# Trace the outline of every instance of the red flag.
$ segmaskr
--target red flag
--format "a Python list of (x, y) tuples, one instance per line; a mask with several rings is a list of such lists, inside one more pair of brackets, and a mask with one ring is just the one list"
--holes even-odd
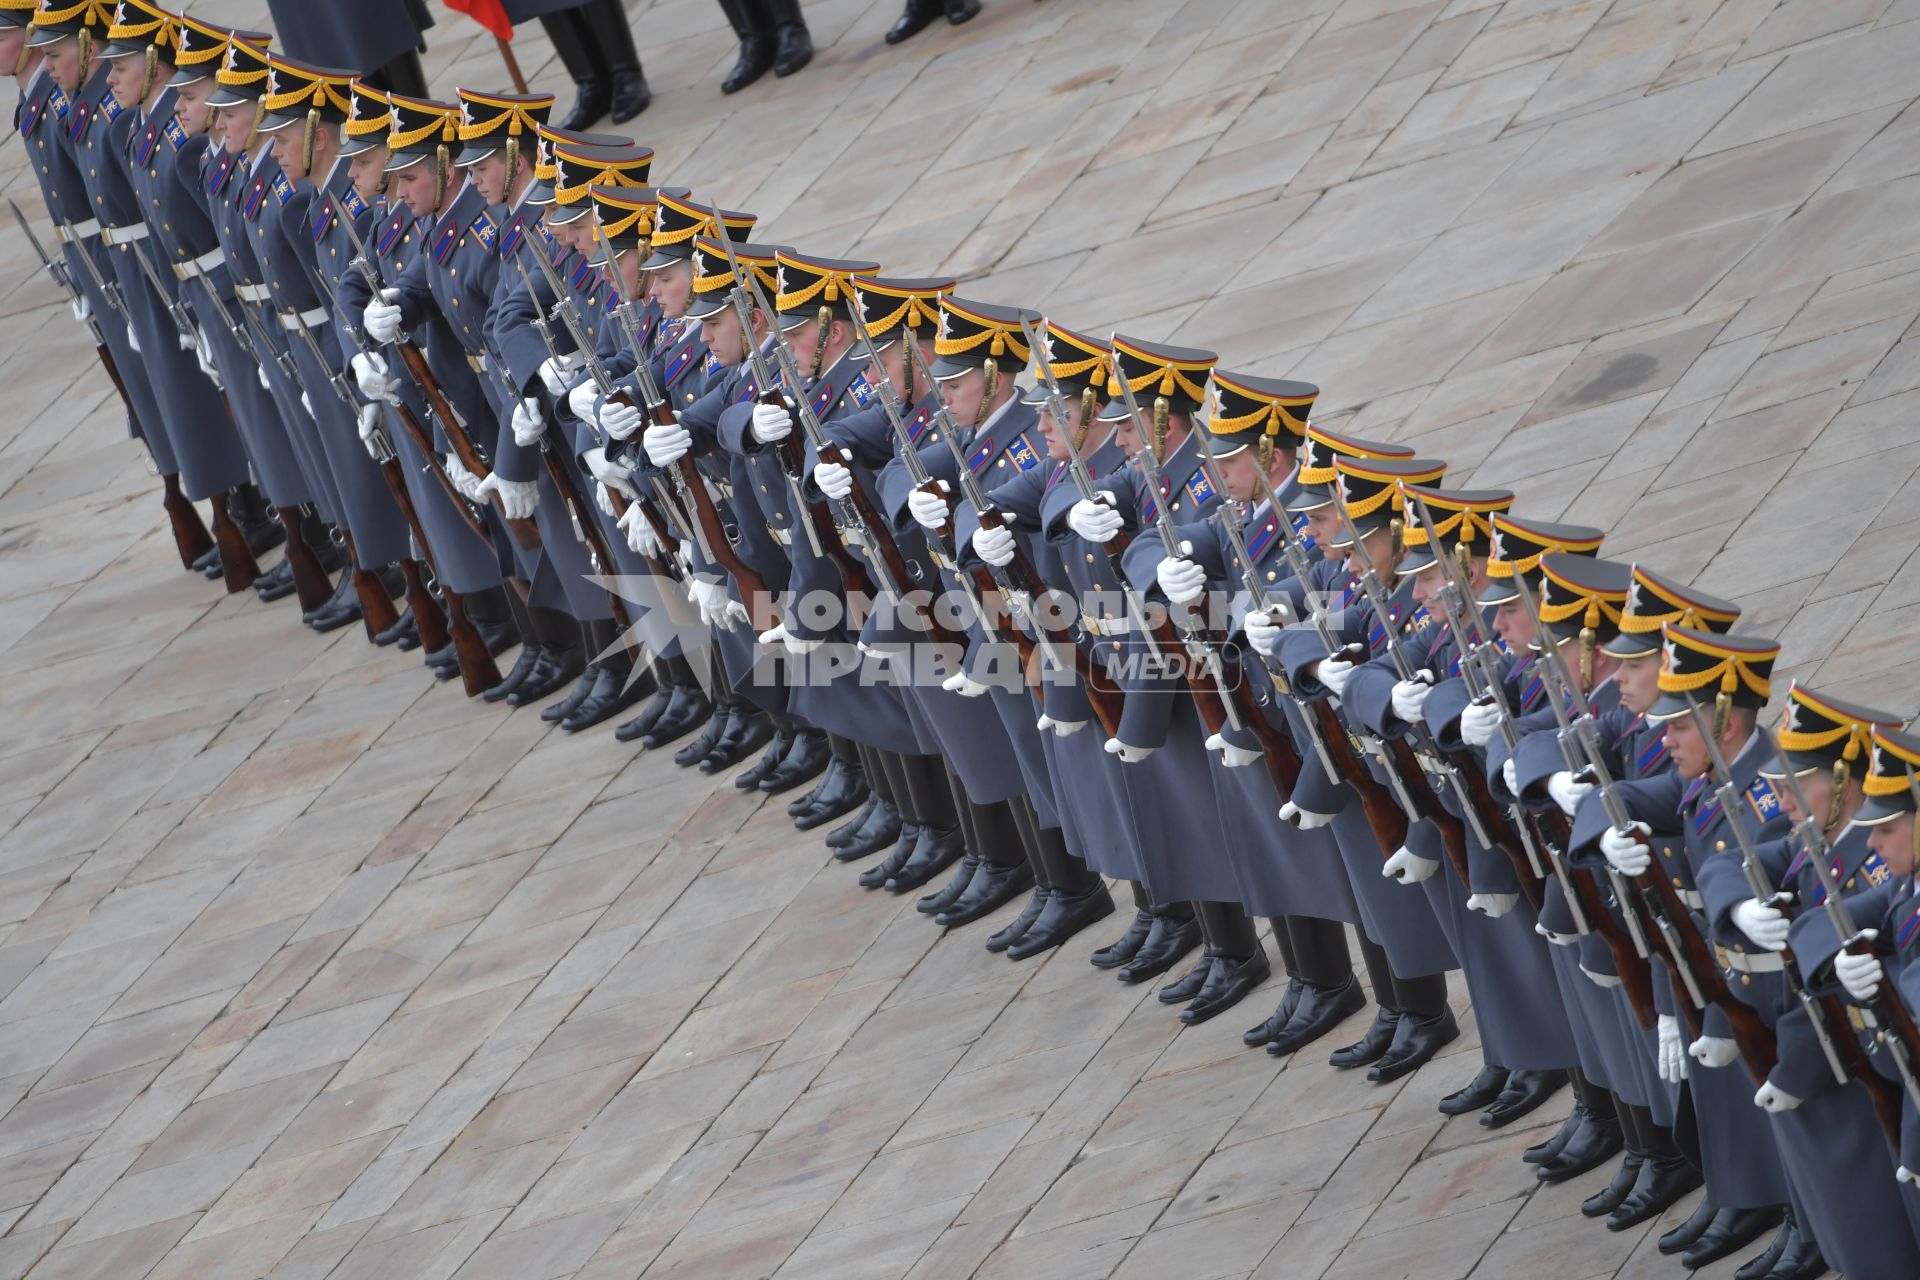
[(511, 40), (513, 36), (513, 25), (506, 13), (500, 0), (444, 0), (448, 8), (465, 14), (486, 28), (501, 40)]

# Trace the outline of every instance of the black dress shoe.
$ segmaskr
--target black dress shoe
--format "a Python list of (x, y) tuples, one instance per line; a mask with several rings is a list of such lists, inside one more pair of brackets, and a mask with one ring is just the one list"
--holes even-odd
[(910, 858), (885, 884), (886, 891), (893, 893), (906, 893), (918, 889), (961, 858), (966, 850), (958, 826), (944, 830), (928, 827), (923, 830)]
[(373, 644), (383, 647), (398, 644), (402, 650), (410, 650), (419, 646), (417, 626), (410, 608), (401, 610), (393, 625), (376, 632), (373, 637)]
[(757, 781), (756, 786), (764, 795), (780, 794), (821, 775), (833, 757), (825, 733), (817, 731), (800, 731), (793, 745), (770, 773)]
[(303, 610), (302, 622), (311, 626), (316, 618), (340, 608), (349, 600), (357, 602), (357, 594), (354, 590), (350, 574), (341, 577), (335, 584), (332, 594), (316, 608)]
[(606, 79), (597, 78), (592, 80), (577, 83), (575, 100), (571, 108), (558, 127), (568, 131), (584, 131), (607, 115), (612, 99), (612, 88)]
[[(777, 26), (775, 34), (775, 51), (773, 67), (776, 76), (783, 77), (790, 76), (806, 66), (812, 59), (814, 52), (809, 30), (801, 21), (789, 21)], [(798, 2), (794, 0), (794, 15), (798, 18)]]
[(829, 782), (824, 774), (822, 784), (815, 789), (813, 804), (795, 816), (795, 827), (800, 830), (811, 830), (861, 808), (872, 796), (863, 770), (853, 766), (843, 766), (838, 777)]
[(873, 816), (877, 808), (883, 803), (878, 793), (870, 790), (863, 804), (851, 818), (827, 834), (823, 841), (829, 848), (837, 850), (844, 847), (856, 837), (861, 829)]
[(778, 767), (788, 752), (792, 750), (799, 736), (795, 730), (777, 724), (766, 750), (754, 764), (735, 777), (734, 786), (741, 790), (755, 790), (761, 780), (771, 775)]
[(1624, 1140), (1617, 1117), (1588, 1113), (1585, 1124), (1574, 1134), (1553, 1159), (1537, 1167), (1536, 1176), (1540, 1182), (1552, 1184), (1571, 1180), (1603, 1165), (1623, 1148)]
[(197, 572), (211, 579), (223, 575), (223, 566), (217, 546), (209, 548), (192, 561), (188, 568), (188, 572)]
[(836, 755), (830, 759), (825, 770), (815, 781), (815, 785), (806, 792), (787, 803), (786, 810), (789, 817), (797, 820), (814, 806), (822, 790), (830, 785), (837, 785), (847, 767), (844, 761)]
[(1702, 1197), (1689, 1219), (1661, 1236), (1657, 1243), (1658, 1251), (1665, 1255), (1679, 1254), (1692, 1245), (1712, 1224), (1720, 1212), (1718, 1206), (1713, 1203), (1710, 1196)]
[(1160, 1003), (1170, 1005), (1187, 1003), (1196, 998), (1203, 987), (1217, 957), (1213, 947), (1209, 945), (1203, 948), (1202, 954), (1185, 973), (1156, 992), (1156, 997)]
[(985, 943), (987, 951), (998, 954), (1006, 951), (1023, 937), (1038, 921), (1053, 893), (1050, 886), (1036, 885), (1023, 909), (1013, 920), (990, 936)]
[(1607, 1217), (1624, 1202), (1637, 1183), (1640, 1171), (1644, 1166), (1644, 1158), (1629, 1150), (1607, 1186), (1584, 1200), (1580, 1210), (1583, 1216), (1592, 1218)]
[(430, 668), (436, 669), (450, 667), (457, 672), (458, 666), (458, 654), (456, 646), (451, 642), (439, 649), (427, 651), (423, 654), (423, 664)]
[(520, 685), (506, 698), (510, 706), (525, 706), (547, 698), (577, 679), (584, 665), (583, 655), (577, 647), (545, 650), (544, 660), (536, 665)]
[(1267, 1053), (1277, 1056), (1293, 1053), (1329, 1033), (1344, 1020), (1364, 1007), (1366, 998), (1359, 981), (1350, 975), (1347, 981), (1338, 987), (1328, 988), (1308, 984), (1294, 1015), (1278, 1035), (1265, 1046)]
[(730, 717), (728, 727), (710, 752), (697, 766), (700, 772), (710, 775), (727, 769), (765, 746), (774, 733), (774, 726), (770, 717), (755, 708), (743, 712), (738, 710)]
[(851, 840), (834, 851), (835, 860), (848, 862), (869, 856), (892, 845), (899, 837), (903, 828), (903, 819), (895, 807), (883, 800), (878, 802), (868, 817), (860, 826)]
[(1449, 1008), (1436, 1016), (1425, 1019), (1404, 1017), (1396, 1029), (1394, 1042), (1385, 1056), (1368, 1071), (1369, 1082), (1385, 1084), (1411, 1074), (1433, 1058), (1441, 1048), (1459, 1036), (1458, 1025)]
[(651, 104), (651, 93), (640, 67), (617, 68), (613, 71), (609, 110), (613, 123), (620, 124), (632, 119), (646, 109)]
[(1525, 1163), (1537, 1165), (1546, 1163), (1559, 1153), (1573, 1135), (1585, 1122), (1588, 1112), (1584, 1104), (1577, 1101), (1574, 1106), (1555, 1134), (1543, 1141), (1527, 1148), (1521, 1157)]
[(1023, 860), (1007, 867), (985, 862), (970, 880), (963, 895), (955, 902), (935, 916), (934, 923), (948, 929), (958, 928), (984, 917), (1033, 888), (1035, 881), (1031, 867)]
[(1669, 1156), (1647, 1158), (1642, 1162), (1636, 1184), (1617, 1208), (1609, 1215), (1606, 1225), (1609, 1231), (1624, 1231), (1659, 1216), (1685, 1195), (1701, 1185), (1703, 1180), (1699, 1171), (1683, 1157), (1675, 1153)]
[(1569, 1082), (1564, 1070), (1524, 1071), (1512, 1072), (1500, 1094), (1481, 1116), (1479, 1122), (1482, 1126), (1494, 1129), (1500, 1128), (1532, 1112)]
[(756, 33), (743, 37), (736, 62), (723, 81), (721, 86), (723, 94), (732, 94), (756, 81), (774, 67), (775, 45), (772, 36)]
[(972, 879), (986, 863), (980, 855), (968, 850), (956, 865), (953, 874), (941, 889), (918, 899), (915, 905), (917, 913), (928, 915), (936, 915), (946, 910), (964, 896)]
[(1441, 1114), (1449, 1116), (1460, 1115), (1487, 1107), (1499, 1096), (1506, 1084), (1509, 1073), (1506, 1068), (1491, 1064), (1483, 1066), (1469, 1084), (1444, 1096), (1436, 1106)]
[(351, 589), (351, 576), (341, 579), (350, 588), (344, 597), (338, 595), (325, 606), (318, 610), (307, 619), (307, 625), (317, 633), (323, 634), (358, 621), (361, 617), (361, 606), (357, 596)]
[(482, 693), (483, 700), (490, 703), (502, 702), (516, 690), (542, 658), (544, 651), (539, 645), (527, 644), (523, 648), (514, 665), (500, 682)]
[(1830, 1269), (1820, 1250), (1817, 1242), (1810, 1234), (1796, 1229), (1794, 1237), (1773, 1267), (1765, 1274), (1765, 1280), (1811, 1280), (1827, 1273)]
[(1790, 1214), (1784, 1218), (1766, 1249), (1737, 1268), (1733, 1280), (1764, 1280), (1800, 1236), (1794, 1218)]
[[(734, 712), (730, 704), (714, 708), (703, 732), (691, 742), (684, 745), (675, 753), (675, 764), (689, 768), (702, 760), (711, 752), (732, 721)], [(654, 735), (650, 734), (647, 739), (650, 746)]]
[(251, 522), (242, 521), (240, 525), (243, 537), (249, 549), (257, 557), (286, 541), (286, 530), (277, 518), (262, 518)]
[(490, 656), (497, 657), (508, 649), (521, 642), (520, 632), (509, 618), (496, 621), (483, 620), (475, 622), (475, 628), (480, 634)]
[(1260, 946), (1248, 957), (1217, 956), (1200, 991), (1178, 1015), (1182, 1024), (1197, 1025), (1233, 1007), (1271, 976), (1271, 963), (1264, 949)]
[(1342, 1070), (1369, 1066), (1381, 1060), (1392, 1045), (1401, 1015), (1381, 1005), (1364, 1035), (1357, 1041), (1334, 1051), (1329, 1057), (1329, 1065)]
[(614, 735), (617, 741), (626, 742), (642, 738), (660, 719), (672, 701), (677, 686), (663, 685), (654, 692), (638, 715), (618, 726)]
[(610, 668), (603, 668), (590, 696), (578, 706), (571, 715), (561, 721), (561, 727), (568, 732), (578, 732), (606, 722), (628, 709), (645, 695), (644, 685), (628, 683), (628, 673)]
[(1068, 894), (1056, 888), (1048, 891), (1047, 899), (1038, 919), (1006, 951), (1010, 959), (1018, 961), (1059, 946), (1082, 930), (1107, 917), (1114, 911), (1113, 899), (1104, 882), (1096, 881), (1092, 887), (1078, 894)]
[(891, 850), (880, 862), (862, 872), (857, 883), (864, 888), (880, 888), (904, 867), (916, 846), (924, 828), (920, 823), (904, 820)]
[(1099, 968), (1110, 969), (1123, 967), (1133, 960), (1147, 940), (1150, 932), (1157, 918), (1153, 912), (1138, 908), (1125, 933), (1115, 942), (1092, 953), (1090, 963)]
[[(656, 749), (677, 740), (694, 729), (717, 720), (724, 722), (726, 717), (717, 715), (713, 705), (699, 686), (676, 686), (665, 711), (640, 737), (643, 747)], [(704, 750), (692, 758), (696, 760), (705, 755)], [(677, 752), (675, 762), (681, 763)]]
[(1681, 1256), (1682, 1264), (1690, 1269), (1698, 1270), (1745, 1248), (1762, 1234), (1776, 1228), (1784, 1211), (1779, 1205), (1754, 1209), (1722, 1209), (1705, 1231)]
[(1290, 976), (1281, 1001), (1273, 1014), (1260, 1024), (1243, 1032), (1242, 1041), (1248, 1047), (1260, 1047), (1274, 1039), (1291, 1019), (1306, 985), (1299, 977)]
[(902, 13), (885, 34), (885, 42), (890, 45), (898, 45), (923, 30), (942, 14), (942, 4), (937, 0), (908, 0)]
[(1119, 980), (1130, 985), (1148, 981), (1168, 971), (1204, 941), (1196, 919), (1190, 915), (1177, 915), (1161, 912), (1156, 914), (1147, 939), (1133, 959), (1121, 969), (1118, 975)]
[(292, 594), (296, 588), (290, 563), (283, 560), (254, 581), (253, 588), (258, 598), (264, 602), (273, 602)]
[(543, 722), (556, 723), (570, 716), (577, 707), (591, 696), (600, 674), (599, 667), (589, 663), (574, 684), (567, 697), (542, 709), (539, 715)]

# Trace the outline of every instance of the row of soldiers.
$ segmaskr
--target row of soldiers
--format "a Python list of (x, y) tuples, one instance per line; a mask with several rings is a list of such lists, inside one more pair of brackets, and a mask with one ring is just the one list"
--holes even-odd
[[(615, 732), (698, 768), (768, 794), (799, 789), (788, 813), (861, 871), (861, 885), (903, 895), (948, 930), (1017, 905), (985, 945), (1020, 961), (1113, 917), (1117, 881), (1132, 908), (1091, 963), (1156, 992), (1189, 1025), (1228, 1011), (1273, 976), (1262, 916), (1285, 969), (1284, 992), (1245, 1043), (1288, 1056), (1374, 1012), (1329, 1062), (1385, 1085), (1417, 1071), (1460, 1035), (1445, 975), (1459, 971), (1478, 1027), (1480, 1069), (1439, 1105), (1497, 1130), (1571, 1089), (1568, 1119), (1524, 1156), (1552, 1184), (1619, 1163), (1582, 1211), (1620, 1232), (1654, 1219), (1705, 1182), (1698, 1210), (1659, 1242), (1697, 1268), (1774, 1234), (1742, 1277), (1920, 1275), (1920, 1030), (1920, 900), (1913, 891), (1920, 743), (1894, 716), (1793, 686), (1770, 725), (1777, 644), (1737, 630), (1740, 610), (1652, 567), (1602, 559), (1603, 531), (1528, 518), (1510, 492), (1447, 487), (1445, 463), (1312, 424), (1313, 385), (1218, 369), (1213, 354), (1117, 335), (1101, 340), (1030, 310), (964, 299), (950, 278), (911, 278), (754, 239), (755, 218), (649, 182), (648, 147), (550, 126), (551, 98), (459, 90), (456, 105), (378, 91), (353, 74), (271, 54), (268, 37), (169, 14), (149, 4), (0, 0), (0, 39), (25, 87), (19, 122), (62, 244), (55, 263), (159, 468), (186, 500), (212, 499), (216, 542), (176, 518), (182, 555), (266, 596), (297, 592), (316, 629), (362, 621), (373, 639), (420, 646), (435, 674), (512, 703), (579, 730), (638, 710)], [(276, 532), (288, 555), (265, 575), (252, 560)]]

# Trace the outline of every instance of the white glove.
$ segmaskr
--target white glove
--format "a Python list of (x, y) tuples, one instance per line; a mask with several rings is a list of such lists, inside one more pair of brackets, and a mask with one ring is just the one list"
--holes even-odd
[(1181, 557), (1169, 557), (1162, 560), (1156, 568), (1156, 576), (1161, 590), (1172, 603), (1184, 605), (1199, 599), (1204, 593), (1206, 586), (1206, 574), (1204, 568), (1195, 561)]
[(1592, 781), (1576, 778), (1570, 771), (1560, 770), (1550, 775), (1547, 781), (1548, 794), (1568, 817), (1575, 815), (1580, 801), (1595, 789)]
[(1901, 1164), (1896, 1171), (1896, 1183), (1920, 1186), (1920, 1174), (1916, 1174), (1915, 1171)]
[(1621, 874), (1631, 877), (1643, 874), (1652, 863), (1651, 848), (1634, 837), (1651, 835), (1651, 829), (1646, 823), (1635, 821), (1627, 831), (1619, 831), (1610, 827), (1599, 836), (1598, 844), (1609, 864)]
[(1500, 722), (1501, 717), (1498, 705), (1493, 702), (1484, 705), (1470, 704), (1464, 709), (1460, 718), (1461, 736), (1468, 746), (1483, 747), (1490, 741)]
[(1070, 509), (1066, 520), (1074, 533), (1088, 541), (1104, 544), (1112, 539), (1123, 527), (1125, 521), (1109, 502), (1082, 497)]
[[(610, 461), (606, 456), (605, 449), (597, 446), (584, 451), (582, 458), (590, 473), (602, 486), (621, 492), (632, 501), (639, 496), (631, 483), (631, 469)], [(610, 516), (614, 514), (611, 510), (603, 507)]]
[(973, 533), (972, 541), (974, 549), (984, 562), (995, 567), (1004, 567), (1013, 561), (1016, 545), (1015, 538), (1011, 531), (1003, 527), (982, 526)]
[(1409, 724), (1419, 723), (1424, 704), (1434, 687), (1424, 680), (1415, 679), (1396, 682), (1392, 690), (1392, 710), (1397, 718)]
[(544, 414), (538, 401), (531, 398), (524, 398), (513, 408), (510, 424), (515, 444), (524, 449), (536, 446), (545, 432)]
[(1382, 877), (1394, 880), (1402, 884), (1414, 884), (1426, 880), (1436, 873), (1440, 865), (1438, 861), (1421, 857), (1403, 845), (1382, 865)]
[(1502, 764), (1502, 779), (1509, 793), (1518, 795), (1520, 789), (1518, 784), (1516, 759), (1510, 755)]
[(384, 344), (393, 341), (399, 334), (401, 322), (401, 310), (395, 303), (399, 291), (385, 288), (376, 299), (370, 300), (363, 313), (362, 327), (367, 336), (375, 342)]
[(1769, 1081), (1761, 1086), (1754, 1096), (1754, 1105), (1771, 1114), (1778, 1114), (1793, 1110), (1801, 1104), (1801, 1099), (1775, 1086)]
[(950, 491), (945, 481), (937, 480), (932, 482), (939, 491), (936, 495), (917, 487), (909, 493), (907, 499), (908, 510), (915, 521), (926, 530), (936, 530), (945, 526), (951, 518), (951, 510), (945, 495)]
[(256, 366), (256, 378), (262, 389), (271, 391), (272, 385), (266, 372), (265, 362), (263, 361)]
[(180, 350), (190, 352), (199, 352), (199, 339), (196, 333), (189, 331), (184, 331), (177, 334), (178, 342)]
[(1103, 746), (1106, 752), (1117, 757), (1124, 763), (1139, 763), (1152, 754), (1154, 748), (1130, 746), (1117, 738), (1108, 738)]
[(467, 470), (454, 454), (449, 453), (444, 460), (444, 469), (450, 481), (458, 492), (470, 501), (478, 504), (486, 502), (480, 487), (481, 481)]
[(617, 518), (607, 486), (604, 481), (596, 479), (594, 483), (594, 501), (595, 505), (603, 515), (612, 518)]
[(521, 520), (532, 518), (536, 509), (538, 500), (538, 487), (536, 481), (507, 481), (494, 472), (478, 485), (478, 492), (483, 496), (497, 492), (501, 500), (501, 509), (506, 519)]
[(1512, 910), (1518, 899), (1518, 894), (1480, 894), (1476, 893), (1469, 896), (1466, 904), (1469, 910), (1480, 913), (1492, 919), (1500, 918)]
[(134, 353), (138, 354), (142, 350), (135, 330), (130, 326), (125, 330), (128, 347)]
[(1222, 734), (1211, 734), (1203, 744), (1207, 750), (1220, 752), (1223, 766), (1229, 768), (1245, 767), (1257, 763), (1261, 758), (1261, 752), (1240, 747), (1226, 740)]
[(566, 393), (567, 403), (574, 416), (582, 422), (597, 422), (596, 403), (598, 396), (598, 387), (591, 378), (581, 382)]
[(747, 616), (743, 605), (732, 599), (724, 584), (690, 576), (688, 580), (688, 590), (704, 621), (711, 625), (725, 628), (746, 620)]
[[(1578, 942), (1578, 936), (1561, 934), (1547, 928), (1543, 925), (1536, 921), (1534, 928), (1537, 934), (1553, 945), (1572, 945)], [(1595, 976), (1588, 972), (1590, 978)]]
[(1769, 951), (1778, 952), (1786, 948), (1791, 923), (1788, 917), (1775, 908), (1764, 905), (1756, 899), (1749, 898), (1736, 903), (1731, 912), (1733, 922), (1753, 943)]
[(1057, 720), (1043, 713), (1036, 722), (1037, 729), (1043, 733), (1051, 731), (1056, 737), (1065, 738), (1086, 727), (1088, 721), (1067, 721)]
[(211, 380), (217, 388), (224, 390), (224, 380), (217, 365), (212, 356), (210, 344), (207, 342), (203, 328), (195, 350), (197, 362), (203, 374)]
[(1326, 826), (1332, 821), (1335, 815), (1318, 813), (1303, 809), (1291, 801), (1286, 801), (1278, 812), (1278, 816), (1301, 830), (1312, 830)]
[(963, 669), (946, 678), (942, 683), (942, 687), (945, 691), (971, 698), (979, 697), (988, 691), (988, 686), (972, 680)]
[(379, 354), (362, 352), (351, 357), (349, 365), (360, 391), (370, 400), (382, 400), (392, 403), (397, 403), (398, 380), (391, 376), (388, 364)]
[(763, 444), (776, 443), (790, 435), (793, 427), (793, 414), (783, 405), (756, 403), (751, 414), (751, 430), (754, 441)]
[(630, 549), (643, 557), (660, 558), (664, 550), (651, 522), (638, 503), (629, 506), (627, 510), (618, 520), (618, 526), (625, 535)]
[(381, 422), (381, 410), (379, 404), (368, 404), (361, 406), (358, 415), (358, 435), (363, 444), (370, 443)]
[[(602, 431), (611, 439), (622, 441), (629, 439), (645, 425), (645, 414), (635, 405), (607, 399), (600, 404), (595, 420)], [(679, 433), (690, 449), (690, 433), (676, 424), (667, 428), (648, 428), (648, 435), (656, 429)], [(686, 452), (688, 448), (682, 448), (674, 457)], [(669, 463), (659, 463), (655, 465), (665, 466)]]
[(1318, 664), (1317, 674), (1320, 682), (1334, 698), (1340, 698), (1357, 667), (1345, 658), (1337, 655), (1321, 660)]
[(1660, 1015), (1657, 1020), (1658, 1074), (1663, 1081), (1678, 1084), (1685, 1080), (1686, 1073), (1686, 1060), (1678, 1018), (1671, 1015)]
[(843, 464), (830, 461), (820, 461), (814, 466), (813, 475), (816, 485), (827, 498), (833, 501), (843, 501), (849, 497), (854, 487), (854, 480), (851, 470)]
[(540, 365), (537, 372), (540, 380), (550, 396), (557, 401), (567, 396), (578, 370), (584, 363), (584, 358), (575, 352), (547, 357)]
[(1244, 628), (1250, 646), (1263, 657), (1271, 657), (1282, 629), (1273, 623), (1269, 615), (1262, 611), (1255, 611), (1247, 615)]
[(1703, 1036), (1690, 1044), (1687, 1051), (1691, 1057), (1711, 1069), (1723, 1068), (1733, 1062), (1738, 1055), (1737, 1045), (1733, 1040), (1719, 1037)]
[(792, 634), (784, 627), (784, 623), (779, 623), (767, 631), (758, 635), (757, 641), (760, 645), (771, 648), (782, 647), (797, 655), (807, 653), (820, 647), (820, 641), (806, 639)]
[[(1843, 988), (1856, 1001), (1870, 1001), (1878, 994), (1884, 975), (1884, 968), (1879, 958), (1873, 954), (1859, 955), (1842, 950), (1836, 957), (1834, 962), (1836, 974)], [(1870, 939), (1878, 937), (1877, 929), (1861, 930), (1861, 936)]]
[(76, 322), (84, 327), (93, 315), (93, 310), (89, 300), (83, 293), (75, 293), (70, 300), (70, 309)]
[(643, 448), (649, 460), (656, 468), (667, 469), (691, 451), (691, 436), (689, 430), (677, 423), (649, 426), (642, 434)]

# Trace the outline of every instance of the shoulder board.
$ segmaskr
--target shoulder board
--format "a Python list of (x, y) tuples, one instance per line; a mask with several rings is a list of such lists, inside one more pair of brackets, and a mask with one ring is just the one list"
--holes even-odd
[(829, 382), (823, 382), (812, 399), (811, 406), (812, 411), (816, 417), (823, 415), (837, 397), (837, 389)]
[(395, 245), (400, 242), (408, 219), (408, 210), (403, 207), (395, 212), (384, 225), (376, 240), (375, 247), (376, 253), (383, 257), (388, 256)]
[(1313, 550), (1318, 546), (1315, 538), (1307, 532), (1309, 522), (1307, 516), (1303, 513), (1292, 516), (1292, 525), (1304, 548), (1309, 551)]
[(224, 186), (233, 169), (233, 154), (223, 149), (208, 167), (206, 185), (209, 195), (218, 194)]
[(107, 122), (113, 123), (123, 111), (113, 94), (109, 93), (101, 98), (99, 102), (99, 113)]
[(663, 376), (662, 380), (665, 385), (671, 385), (693, 364), (697, 353), (692, 344), (686, 344), (672, 353), (663, 368)]
[(568, 283), (573, 290), (583, 292), (587, 289), (593, 269), (590, 259), (582, 255), (569, 275)]
[(249, 188), (242, 202), (242, 213), (250, 221), (255, 219), (264, 201), (268, 185), (267, 180), (264, 176), (257, 176)]
[(1045, 484), (1044, 489), (1050, 492), (1069, 472), (1069, 464), (1065, 461), (1056, 463)]
[(1637, 777), (1648, 777), (1660, 769), (1665, 762), (1667, 751), (1664, 733), (1654, 732), (1641, 747), (1635, 758)]
[(323, 240), (334, 223), (335, 209), (333, 202), (327, 201), (322, 204), (311, 219), (313, 225), (312, 238), (317, 243)]
[[(344, 206), (350, 215), (357, 218), (367, 213), (371, 206), (361, 197), (355, 189), (349, 187), (339, 199), (338, 203)], [(335, 202), (328, 200), (328, 206), (332, 208)]]
[(514, 218), (506, 228), (504, 233), (498, 237), (498, 253), (502, 260), (509, 260), (521, 241), (527, 225), (523, 219)]
[[(53, 99), (49, 96), (28, 104), (20, 120), (19, 129), (23, 137), (32, 135), (46, 107)], [(56, 119), (62, 112), (56, 110)]]
[(864, 371), (856, 376), (848, 388), (846, 394), (859, 406), (863, 408), (870, 403), (874, 395), (874, 389)]
[(733, 403), (742, 403), (755, 397), (758, 391), (756, 379), (750, 374), (743, 379), (739, 389), (734, 396)]
[(1022, 432), (1008, 446), (1006, 451), (1021, 471), (1029, 470), (1038, 465), (1041, 456), (1026, 433)]
[(70, 139), (77, 140), (85, 133), (91, 121), (91, 108), (84, 100), (74, 105), (68, 120)]
[(1859, 867), (1858, 874), (1866, 878), (1870, 886), (1878, 886), (1886, 883), (1892, 879), (1894, 875), (1890, 866), (1875, 852), (1869, 850)]
[(283, 205), (294, 196), (294, 188), (292, 183), (283, 172), (276, 174), (273, 180), (272, 187), (276, 199), (279, 204)]
[(144, 131), (128, 134), (127, 150), (137, 167), (146, 167), (156, 148), (159, 132), (158, 125), (149, 124)]
[(1248, 553), (1256, 562), (1273, 543), (1278, 531), (1278, 517), (1270, 512), (1262, 523), (1247, 536)]
[(1157, 494), (1152, 485), (1141, 481), (1139, 500), (1140, 518), (1143, 525), (1157, 518), (1160, 502), (1164, 500), (1170, 492), (1171, 482), (1162, 477), (1160, 490)]
[(460, 234), (460, 227), (451, 223), (444, 227), (432, 248), (432, 256), (435, 264), (444, 265), (452, 255)]
[(992, 459), (997, 450), (997, 442), (989, 438), (979, 445), (966, 459), (970, 471), (977, 475), (981, 473)]
[(488, 213), (483, 210), (470, 226), (482, 245), (491, 251), (495, 248), (498, 235), (498, 228)]
[(703, 368), (709, 376), (718, 372), (722, 367), (716, 355), (709, 350), (706, 355), (703, 364)]
[(168, 120), (161, 131), (174, 151), (180, 151), (186, 144), (189, 138), (176, 117)]
[(1194, 472), (1185, 487), (1196, 505), (1203, 504), (1215, 497), (1215, 492), (1204, 470)]
[(1774, 791), (1770, 783), (1763, 777), (1756, 777), (1753, 783), (1747, 788), (1746, 797), (1758, 820), (1763, 823), (1781, 815), (1782, 811), (1778, 795)]

